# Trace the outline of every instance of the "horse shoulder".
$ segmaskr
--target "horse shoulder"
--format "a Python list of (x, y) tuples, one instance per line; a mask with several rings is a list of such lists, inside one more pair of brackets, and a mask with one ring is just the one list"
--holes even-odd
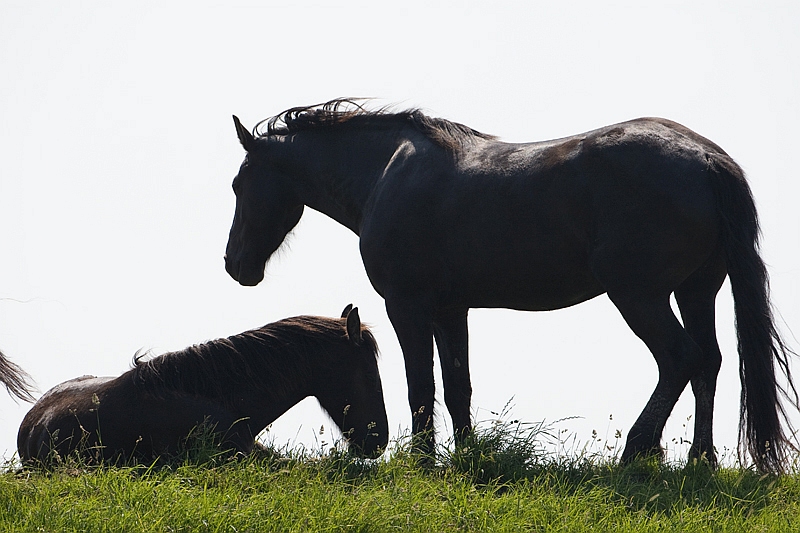
[(382, 239), (385, 234), (397, 228), (397, 224), (407, 223), (410, 218), (424, 214), (419, 208), (420, 204), (428, 205), (441, 182), (453, 169), (444, 149), (434, 146), (429, 141), (419, 142), (408, 140), (398, 146), (373, 188), (362, 222), (359, 234), (363, 242), (378, 236)]
[(427, 233), (434, 226), (442, 200), (447, 194), (455, 177), (455, 166), (448, 151), (429, 142), (415, 142), (407, 141), (399, 146), (374, 187), (360, 227), (360, 249), (366, 270), (377, 291), (382, 292), (376, 280), (383, 277), (381, 271), (398, 259), (397, 255), (410, 251), (412, 246), (418, 250), (424, 244)]

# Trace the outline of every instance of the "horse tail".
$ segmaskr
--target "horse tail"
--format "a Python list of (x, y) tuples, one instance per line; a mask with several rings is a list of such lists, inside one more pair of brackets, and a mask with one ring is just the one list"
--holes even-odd
[(35, 399), (32, 394), (34, 388), (30, 376), (19, 366), (11, 361), (0, 351), (0, 380), (5, 386), (9, 394), (27, 402), (33, 402)]
[[(760, 228), (754, 200), (743, 171), (731, 158), (723, 154), (708, 154), (707, 158), (709, 171), (715, 192), (722, 223), (722, 243), (733, 295), (739, 358), (741, 389), (738, 453), (741, 461), (745, 449), (759, 470), (767, 472), (783, 472), (789, 450), (797, 450), (784, 431), (784, 426), (790, 433), (793, 431), (782, 398), (798, 408), (798, 396), (789, 367), (790, 356), (795, 354), (785, 343), (775, 325), (769, 292), (769, 281), (766, 267), (759, 253)], [(776, 363), (785, 378), (786, 385), (781, 385), (776, 376)]]

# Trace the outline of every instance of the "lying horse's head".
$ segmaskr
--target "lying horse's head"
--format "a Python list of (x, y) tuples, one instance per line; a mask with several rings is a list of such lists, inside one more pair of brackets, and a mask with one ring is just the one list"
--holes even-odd
[(321, 405), (341, 431), (347, 441), (351, 451), (358, 455), (374, 458), (382, 453), (388, 442), (388, 422), (386, 414), (381, 380), (377, 362), (378, 346), (370, 330), (361, 324), (357, 308), (348, 305), (342, 313), (346, 326), (347, 345), (334, 357), (323, 358), (322, 367), (315, 369), (314, 394)]

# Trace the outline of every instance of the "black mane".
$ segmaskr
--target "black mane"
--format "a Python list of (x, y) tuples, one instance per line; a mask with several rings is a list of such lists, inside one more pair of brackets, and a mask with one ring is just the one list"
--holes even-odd
[[(273, 391), (279, 383), (295, 383), (309, 378), (311, 365), (336, 364), (329, 355), (335, 353), (335, 343), (348, 343), (345, 320), (312, 316), (299, 316), (278, 321), (259, 328), (229, 337), (196, 345), (147, 360), (137, 355), (131, 372), (134, 384), (139, 388), (155, 394), (177, 391), (230, 401), (235, 401), (234, 394), (246, 384), (257, 389), (261, 388), (266, 380)], [(378, 353), (377, 344), (369, 329), (362, 325), (362, 343), (368, 347), (375, 358)]]
[(253, 129), (254, 136), (267, 137), (273, 135), (284, 135), (312, 129), (325, 128), (346, 124), (356, 126), (384, 125), (393, 126), (410, 125), (427, 136), (440, 146), (455, 151), (475, 138), (490, 139), (495, 137), (477, 131), (464, 125), (439, 118), (429, 117), (417, 108), (399, 112), (390, 112), (386, 107), (376, 110), (368, 110), (358, 101), (362, 99), (340, 98), (320, 104), (309, 106), (291, 108), (271, 118), (259, 122)]

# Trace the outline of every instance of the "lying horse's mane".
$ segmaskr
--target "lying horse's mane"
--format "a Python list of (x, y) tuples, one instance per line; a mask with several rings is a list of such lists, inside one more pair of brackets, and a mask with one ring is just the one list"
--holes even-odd
[(491, 139), (495, 137), (477, 131), (464, 125), (443, 119), (428, 116), (418, 109), (411, 109), (399, 112), (392, 112), (386, 107), (375, 110), (368, 110), (358, 101), (365, 99), (340, 98), (321, 104), (291, 108), (271, 118), (259, 122), (252, 131), (254, 135), (264, 137), (294, 133), (306, 130), (330, 127), (345, 124), (356, 126), (383, 125), (395, 126), (410, 125), (427, 136), (437, 144), (455, 152), (474, 138)]
[[(309, 353), (319, 353), (317, 363), (335, 350), (331, 350), (332, 343), (348, 343), (344, 319), (309, 316), (299, 316), (278, 321), (259, 328), (229, 337), (196, 345), (147, 360), (138, 355), (134, 358), (134, 366), (131, 371), (134, 384), (139, 388), (158, 395), (173, 391), (182, 392), (220, 399), (225, 403), (235, 400), (235, 394), (245, 386), (258, 389), (266, 380), (276, 384), (294, 382), (307, 379), (307, 367), (316, 363), (309, 359)], [(375, 358), (378, 353), (377, 343), (367, 327), (361, 326), (362, 344), (366, 344)]]

